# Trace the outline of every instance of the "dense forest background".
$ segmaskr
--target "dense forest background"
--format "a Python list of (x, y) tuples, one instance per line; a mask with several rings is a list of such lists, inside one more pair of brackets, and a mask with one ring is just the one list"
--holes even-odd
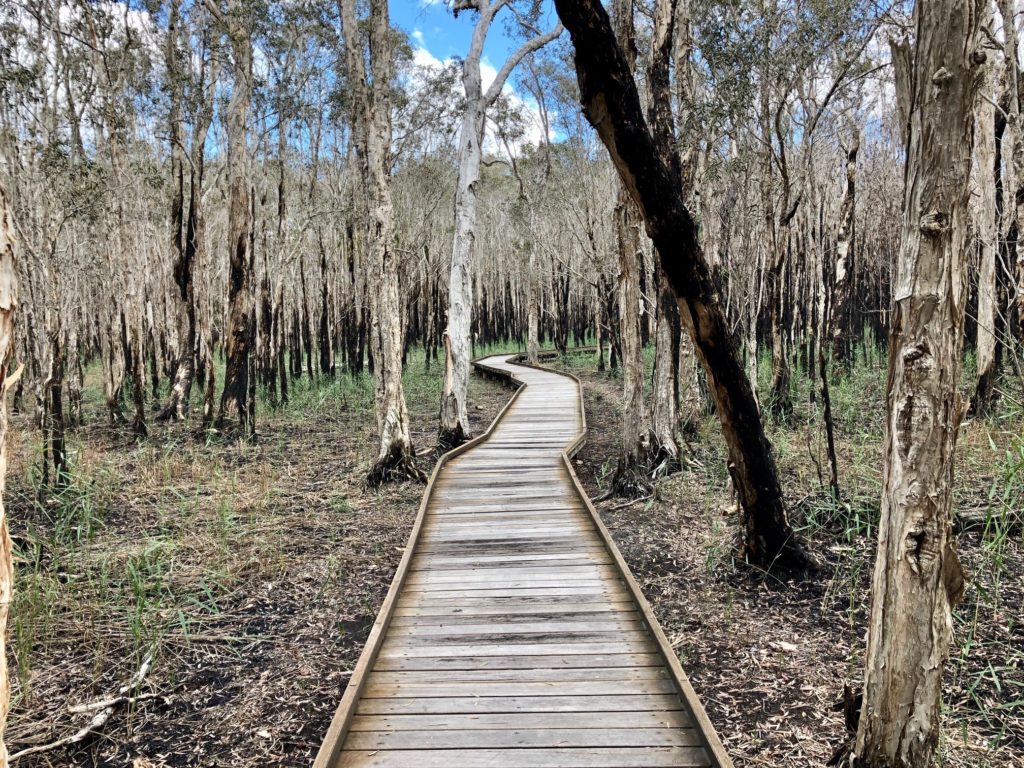
[[(919, 284), (902, 279), (906, 183), (917, 127), (906, 110), (926, 11), (872, 0), (615, 0), (610, 9), (619, 50), (693, 222), (696, 242), (719, 294), (724, 323), (780, 468), (782, 543), (760, 549), (722, 406), (675, 301), (668, 263), (581, 105), (573, 43), (547, 2), (455, 2), (451, 10), (481, 38), (463, 57), (441, 62), (387, 20), (386, 3), (14, 0), (0, 8), (0, 160), (5, 242), (16, 242), (17, 318), (7, 370), (11, 420), (7, 501), (15, 574), (9, 622), (12, 705), (6, 740), (19, 765), (306, 765), (317, 746), (400, 557), (422, 488), (422, 480), (442, 451), (485, 429), (510, 394), (498, 384), (469, 376), (471, 358), (505, 349), (582, 376), (592, 436), (578, 460), (582, 477), (682, 658), (738, 766), (822, 764), (849, 740), (851, 702), (863, 676), (871, 574), (884, 497), (893, 309)], [(1017, 243), (1024, 202), (1024, 138), (1016, 3), (970, 3), (977, 52), (967, 119), (971, 135), (959, 226), (963, 290), (948, 361), (959, 410), (948, 416), (958, 457), (942, 478), (968, 583), (952, 618), (954, 643), (943, 679), (941, 765), (1024, 765), (1024, 541), (1024, 252)], [(492, 22), (515, 43), (508, 61), (481, 68), (482, 44)], [(94, 707), (146, 669), (108, 721), (82, 735)]]

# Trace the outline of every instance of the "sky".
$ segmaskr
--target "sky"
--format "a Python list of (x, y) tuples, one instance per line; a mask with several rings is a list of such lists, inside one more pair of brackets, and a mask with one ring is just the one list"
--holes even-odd
[[(410, 33), (413, 45), (424, 49), (437, 59), (444, 60), (457, 56), (462, 57), (468, 50), (471, 36), (478, 14), (471, 11), (464, 11), (455, 19), (446, 0), (389, 0), (389, 7), (392, 24)], [(499, 66), (516, 46), (514, 40), (510, 40), (505, 32), (504, 16), (509, 12), (502, 11), (489, 31), (484, 51), (484, 58), (495, 67)]]
[[(464, 11), (456, 18), (450, 10), (450, 0), (388, 0), (392, 25), (408, 33), (414, 50), (414, 61), (421, 66), (441, 66), (442, 62), (466, 56), (478, 14), (473, 11)], [(481, 79), (485, 90), (493, 80), (497, 71), (508, 57), (522, 43), (508, 35), (506, 29), (507, 19), (513, 18), (507, 9), (498, 13), (488, 33), (481, 62)], [(543, 131), (536, 103), (529, 95), (516, 91), (514, 73), (505, 84), (504, 92), (511, 102), (525, 111), (528, 120), (524, 141), (535, 145), (541, 141)], [(558, 21), (552, 4), (548, 1), (545, 15), (541, 18), (541, 29), (547, 31)], [(489, 139), (485, 144), (485, 151), (493, 151), (497, 148)]]

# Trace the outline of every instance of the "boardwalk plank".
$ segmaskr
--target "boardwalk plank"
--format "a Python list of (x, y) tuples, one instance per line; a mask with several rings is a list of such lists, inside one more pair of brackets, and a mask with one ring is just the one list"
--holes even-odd
[(483, 361), (489, 368), (509, 371), (525, 383), (485, 437), (457, 455), (445, 457), (428, 488), (415, 533), (370, 641), (315, 766), (321, 768), (380, 766), (486, 768), (615, 768), (671, 766), (730, 766), (700, 707), (687, 697), (693, 692), (667, 656), (665, 640), (614, 547), (576, 483), (572, 467), (562, 454), (586, 430), (576, 381), (562, 375), (512, 364), (499, 357)]

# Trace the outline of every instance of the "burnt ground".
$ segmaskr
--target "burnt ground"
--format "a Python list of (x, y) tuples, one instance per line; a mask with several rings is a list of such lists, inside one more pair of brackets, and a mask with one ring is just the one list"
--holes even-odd
[[(6, 503), (17, 550), (16, 600), (12, 610), (10, 658), (15, 697), (6, 739), (13, 753), (72, 735), (96, 713), (72, 713), (69, 708), (114, 696), (153, 648), (156, 662), (140, 688), (143, 700), (118, 709), (97, 735), (76, 746), (49, 750), (17, 760), (16, 766), (308, 766), (323, 737), (401, 557), (424, 488), (410, 481), (372, 491), (363, 484), (374, 450), (371, 383), (341, 380), (333, 385), (296, 388), (288, 408), (259, 413), (259, 443), (253, 447), (196, 437), (186, 426), (151, 425), (151, 436), (136, 445), (123, 427), (107, 428), (98, 401), (90, 403), (88, 424), (71, 436), (75, 467), (74, 486), (60, 498), (38, 493), (39, 432), (25, 430), (25, 416), (17, 417)], [(406, 383), (416, 447), (422, 450), (435, 442), (439, 378), (416, 373)], [(510, 388), (474, 377), (469, 395), (473, 430), (483, 431), (512, 394)], [(428, 473), (437, 455), (419, 461)]]
[[(848, 503), (837, 509), (818, 481), (823, 461), (815, 428), (798, 420), (770, 430), (794, 522), (823, 566), (820, 574), (811, 579), (784, 579), (752, 571), (733, 560), (737, 521), (727, 487), (723, 447), (714, 417), (707, 416), (688, 438), (688, 467), (657, 482), (653, 496), (633, 503), (614, 498), (596, 505), (663, 627), (737, 766), (823, 766), (847, 737), (841, 704), (845, 684), (860, 684), (881, 470), (881, 373), (876, 384), (858, 379), (833, 392), (838, 414), (840, 477)], [(954, 619), (956, 638), (947, 674), (943, 732), (938, 765), (954, 767), (1024, 766), (1024, 553), (1018, 507), (1008, 512), (1018, 518), (1011, 534), (997, 529), (1002, 495), (1012, 499), (1001, 465), (1014, 435), (1020, 435), (1020, 423), (966, 423), (959, 445), (957, 507), (993, 511), (987, 528), (960, 532), (958, 545), (971, 583)], [(614, 470), (620, 419), (621, 380), (612, 374), (595, 372), (592, 360), (575, 357), (554, 366), (572, 370), (583, 382), (590, 437), (574, 462), (591, 498), (604, 492)]]

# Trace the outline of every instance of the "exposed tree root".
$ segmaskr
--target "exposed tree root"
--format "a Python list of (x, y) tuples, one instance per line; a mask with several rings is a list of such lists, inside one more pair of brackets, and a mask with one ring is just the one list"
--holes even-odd
[(599, 500), (604, 500), (614, 497), (633, 499), (649, 496), (653, 491), (653, 485), (643, 464), (630, 457), (620, 457), (616, 471), (609, 489)]
[(403, 450), (402, 446), (394, 445), (389, 451), (385, 457), (377, 461), (371, 469), (366, 480), (368, 487), (375, 488), (385, 483), (412, 480), (420, 482), (426, 482), (426, 476), (416, 465), (414, 452)]
[(98, 732), (105, 726), (117, 707), (135, 700), (134, 693), (141, 685), (152, 667), (154, 652), (150, 651), (127, 684), (121, 686), (116, 696), (102, 702), (85, 707), (73, 708), (71, 710), (81, 712), (99, 710), (86, 725), (74, 733), (51, 743), (26, 748), (10, 756), (12, 762), (27, 756), (83, 742), (91, 735)]
[(667, 476), (675, 473), (681, 471), (684, 465), (679, 453), (674, 453), (663, 446), (652, 446), (649, 461), (649, 474), (652, 480)]
[(438, 435), (438, 446), (443, 453), (451, 450), (468, 441), (469, 438), (463, 430), (461, 425), (457, 425), (455, 429), (450, 429), (440, 428)]

